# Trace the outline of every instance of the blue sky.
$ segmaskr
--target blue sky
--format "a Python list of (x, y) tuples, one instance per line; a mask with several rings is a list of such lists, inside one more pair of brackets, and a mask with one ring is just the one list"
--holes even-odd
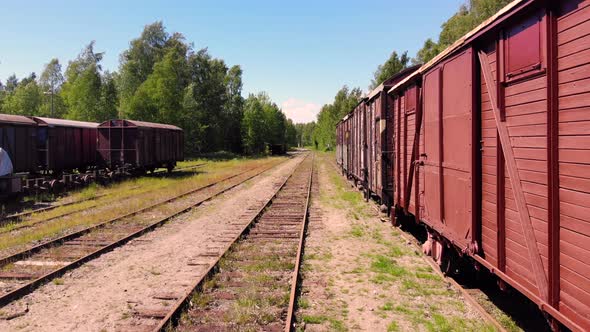
[(128, 48), (129, 41), (139, 35), (146, 24), (161, 20), (170, 32), (180, 32), (198, 49), (206, 46), (213, 56), (224, 59), (228, 65), (240, 64), (244, 72), (244, 95), (265, 90), (278, 105), (297, 122), (313, 120), (321, 105), (330, 102), (338, 89), (344, 85), (366, 89), (377, 66), (385, 61), (392, 50), (407, 51), (413, 56), (427, 37), (437, 37), (442, 22), (453, 14), (464, 0), (372, 1), (309, 1), (305, 0), (293, 1), (121, 1), (16, 1), (0, 0), (0, 20), (4, 29), (0, 35), (0, 80), (5, 81), (8, 76), (14, 73), (20, 78), (31, 72), (39, 73), (51, 58), (58, 57), (64, 68), (89, 41), (96, 40), (96, 50), (106, 52), (102, 67), (117, 71), (121, 52)]

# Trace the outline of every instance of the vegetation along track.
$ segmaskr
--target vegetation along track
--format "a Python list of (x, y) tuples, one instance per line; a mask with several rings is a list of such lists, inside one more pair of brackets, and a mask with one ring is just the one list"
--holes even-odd
[(189, 210), (251, 179), (276, 166), (261, 166), (260, 168), (235, 174), (215, 182), (195, 188), (174, 197), (157, 202), (151, 205), (104, 222), (44, 243), (4, 258), (0, 259), (0, 307), (4, 306), (13, 301), (29, 293), (39, 286), (88, 261), (114, 248), (163, 224), (172, 218)]
[[(60, 207), (64, 207), (85, 202), (87, 201), (94, 200), (106, 196), (105, 194), (98, 195), (64, 203), (38, 207), (30, 210), (5, 216), (0, 219), (0, 226), (2, 226), (10, 223), (14, 223), (19, 221), (34, 214), (50, 211)], [(184, 171), (184, 172), (196, 169), (204, 166), (207, 163), (202, 163), (198, 164), (174, 169), (174, 172)], [(89, 207), (84, 207), (79, 210), (73, 210), (41, 221), (41, 222), (55, 219), (67, 216), (88, 208)], [(153, 176), (164, 177), (169, 174), (165, 169), (154, 173)]]
[[(255, 216), (245, 223), (236, 220), (235, 225), (244, 225), (239, 235), (231, 239), (221, 236), (214, 241), (210, 246), (222, 249), (214, 253), (203, 253), (202, 261), (206, 261), (207, 256), (216, 255), (214, 262), (208, 264), (207, 271), (184, 295), (165, 299), (172, 302), (162, 303), (162, 309), (140, 314), (145, 321), (138, 325), (134, 325), (134, 330), (149, 331), (166, 331), (176, 324), (178, 331), (220, 331), (230, 330), (287, 331), (291, 330), (299, 273), (299, 268), (304, 242), (312, 180), (313, 156), (308, 155), (288, 178), (281, 185), (270, 199), (256, 212)], [(194, 264), (201, 264), (196, 257)]]

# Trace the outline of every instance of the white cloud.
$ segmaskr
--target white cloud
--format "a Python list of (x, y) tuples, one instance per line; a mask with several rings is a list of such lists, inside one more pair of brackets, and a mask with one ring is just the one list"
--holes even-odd
[(317, 104), (301, 100), (294, 98), (289, 98), (281, 104), (282, 110), (288, 118), (292, 119), (294, 123), (305, 123), (315, 121), (316, 117), (320, 110), (321, 106)]

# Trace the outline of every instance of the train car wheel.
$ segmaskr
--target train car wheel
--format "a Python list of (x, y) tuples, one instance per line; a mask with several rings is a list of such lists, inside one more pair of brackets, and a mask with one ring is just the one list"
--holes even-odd
[(64, 191), (65, 185), (63, 182), (64, 181), (56, 180), (51, 180), (49, 183), (49, 187), (52, 193), (54, 194), (58, 194)]

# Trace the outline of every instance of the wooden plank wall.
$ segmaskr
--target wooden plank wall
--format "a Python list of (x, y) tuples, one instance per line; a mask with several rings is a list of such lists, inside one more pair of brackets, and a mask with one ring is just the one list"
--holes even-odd
[(558, 58), (557, 63), (559, 84), (558, 89), (559, 174), (560, 220), (560, 267), (559, 271), (560, 277), (559, 310), (590, 331), (590, 118), (590, 1), (563, 1), (563, 11), (557, 21)]

